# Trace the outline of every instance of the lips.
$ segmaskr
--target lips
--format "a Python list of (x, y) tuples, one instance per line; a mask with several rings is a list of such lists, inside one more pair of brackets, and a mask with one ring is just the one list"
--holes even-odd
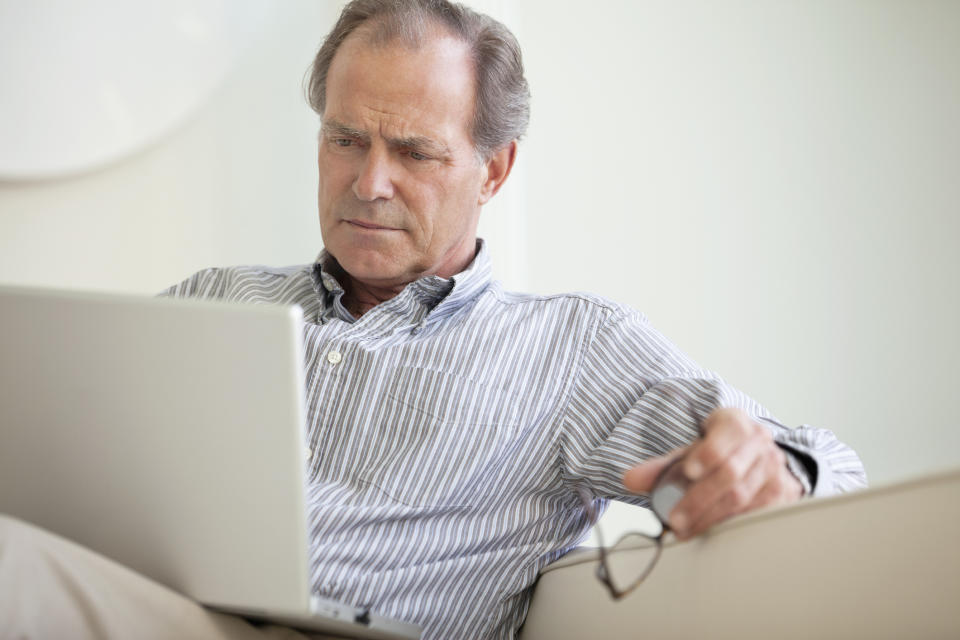
[(344, 221), (348, 223), (348, 224), (365, 229), (372, 230), (400, 230), (397, 228), (376, 224), (371, 222), (355, 219), (349, 219)]

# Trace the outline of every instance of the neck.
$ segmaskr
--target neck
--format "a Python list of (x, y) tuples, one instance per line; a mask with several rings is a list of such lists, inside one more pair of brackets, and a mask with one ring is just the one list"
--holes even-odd
[(344, 285), (344, 294), (342, 299), (345, 307), (351, 314), (358, 318), (371, 309), (383, 302), (390, 300), (401, 292), (406, 284), (392, 287), (379, 287), (365, 283), (348, 276)]

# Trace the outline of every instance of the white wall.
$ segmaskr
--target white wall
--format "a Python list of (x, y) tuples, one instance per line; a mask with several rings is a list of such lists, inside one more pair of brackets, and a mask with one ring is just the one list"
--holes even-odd
[(154, 293), (205, 266), (245, 263), (290, 264), (312, 261), (321, 246), (316, 214), (316, 116), (304, 102), (301, 81), (323, 34), (335, 18), (337, 6), (332, 3), (292, 0), (275, 12), (210, 101), (172, 134), (121, 162), (68, 179), (36, 182), (0, 182), (0, 282), (9, 282)]
[[(591, 290), (633, 304), (692, 355), (765, 403), (787, 423), (829, 426), (860, 452), (875, 483), (960, 463), (960, 436), (950, 409), (957, 385), (958, 237), (960, 194), (960, 3), (856, 0), (808, 3), (725, 1), (563, 3), (541, 0), (474, 2), (504, 18), (520, 32), (533, 92), (533, 119), (516, 174), (482, 221), (502, 277), (511, 285), (540, 291)], [(152, 293), (206, 265), (246, 263), (294, 264), (312, 259), (321, 246), (315, 215), (315, 117), (300, 97), (302, 76), (340, 3), (287, 0), (213, 100), (173, 135), (125, 161), (72, 179), (33, 183), (0, 183), (0, 281)]]
[(521, 17), (533, 98), (533, 122), (526, 145), (529, 283), (542, 291), (581, 289), (602, 293), (646, 311), (652, 323), (700, 361), (763, 402), (789, 425), (807, 423), (831, 428), (859, 451), (875, 484), (960, 462), (960, 433), (952, 404), (958, 389), (960, 267), (960, 3), (919, 1), (756, 2), (748, 0), (647, 2), (609, 0), (589, 5), (523, 0)]

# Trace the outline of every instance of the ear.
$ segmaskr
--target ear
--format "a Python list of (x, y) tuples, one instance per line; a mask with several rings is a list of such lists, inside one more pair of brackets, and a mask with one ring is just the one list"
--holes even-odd
[(518, 146), (515, 139), (497, 151), (485, 163), (486, 176), (482, 185), (478, 201), (480, 205), (486, 204), (498, 191), (509, 175), (515, 162)]

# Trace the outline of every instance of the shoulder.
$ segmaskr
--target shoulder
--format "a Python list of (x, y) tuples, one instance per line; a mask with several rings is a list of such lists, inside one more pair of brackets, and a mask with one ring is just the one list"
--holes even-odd
[(506, 291), (498, 281), (486, 291), (493, 306), (508, 310), (525, 311), (531, 313), (553, 314), (567, 312), (582, 317), (595, 318), (599, 323), (618, 322), (630, 320), (642, 323), (647, 323), (646, 315), (634, 308), (597, 294), (585, 292), (575, 292), (548, 294), (537, 294)]
[(195, 273), (179, 283), (165, 290), (161, 295), (172, 297), (189, 297), (228, 300), (273, 301), (279, 295), (293, 287), (297, 289), (312, 287), (311, 273), (313, 264), (282, 267), (273, 267), (254, 265), (206, 268)]
[(471, 314), (473, 322), (492, 323), (525, 334), (552, 336), (551, 340), (589, 345), (602, 336), (617, 341), (633, 335), (646, 333), (649, 326), (645, 315), (632, 307), (593, 293), (577, 292), (546, 294), (523, 293), (504, 290), (496, 281), (478, 300)]

